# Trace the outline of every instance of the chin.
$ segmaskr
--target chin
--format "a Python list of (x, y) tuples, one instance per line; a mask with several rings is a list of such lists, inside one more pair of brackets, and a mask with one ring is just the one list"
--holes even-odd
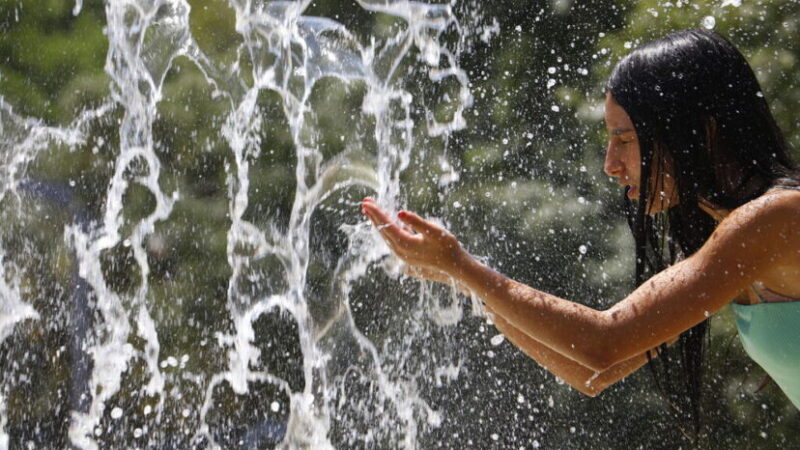
[(633, 200), (638, 200), (639, 198), (639, 192), (638, 188), (631, 186), (626, 186), (625, 189), (625, 194), (628, 199)]

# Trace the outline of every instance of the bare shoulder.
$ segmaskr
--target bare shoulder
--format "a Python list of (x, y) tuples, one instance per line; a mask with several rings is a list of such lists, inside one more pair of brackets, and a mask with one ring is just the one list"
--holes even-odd
[[(721, 245), (744, 255), (752, 257), (759, 253), (769, 254), (772, 261), (785, 256), (795, 255), (800, 247), (800, 191), (785, 189), (774, 189), (731, 212), (720, 224), (709, 240), (709, 244)], [(737, 249), (748, 249), (743, 252)]]
[(787, 226), (800, 224), (800, 190), (774, 189), (747, 203), (733, 211), (719, 226), (737, 225), (738, 226), (751, 224), (756, 225), (766, 225)]

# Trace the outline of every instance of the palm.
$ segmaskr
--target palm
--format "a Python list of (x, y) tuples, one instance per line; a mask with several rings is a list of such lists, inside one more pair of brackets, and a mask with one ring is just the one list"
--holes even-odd
[[(383, 239), (395, 254), (411, 266), (426, 270), (425, 274), (433, 276), (435, 272), (451, 273), (455, 268), (462, 250), (460, 245), (454, 236), (445, 229), (410, 212), (401, 211), (398, 218), (411, 229), (405, 229), (391, 220), (387, 213), (382, 210), (372, 199), (368, 198), (362, 202), (362, 213), (368, 216), (379, 231)], [(442, 281), (437, 278), (433, 281)]]

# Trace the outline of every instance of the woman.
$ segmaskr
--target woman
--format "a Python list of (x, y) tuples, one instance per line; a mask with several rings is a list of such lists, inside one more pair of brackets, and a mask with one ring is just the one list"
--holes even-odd
[(711, 30), (688, 30), (670, 35), (635, 50), (618, 64), (610, 78), (605, 99), (605, 122), (610, 136), (603, 170), (622, 185), (633, 206), (629, 220), (636, 244), (638, 289), (609, 309), (600, 311), (550, 295), (505, 277), (471, 257), (448, 231), (405, 210), (397, 215), (406, 227), (397, 225), (372, 199), (365, 199), (361, 210), (376, 226), (391, 249), (408, 264), (412, 273), (437, 281), (454, 280), (483, 299), (501, 333), (531, 357), (578, 390), (592, 396), (636, 370), (679, 337), (692, 408), (696, 414), (705, 319), (732, 301), (745, 350), (767, 371), (795, 405), (800, 409), (800, 331), (800, 244), (800, 178), (749, 64), (732, 44)]

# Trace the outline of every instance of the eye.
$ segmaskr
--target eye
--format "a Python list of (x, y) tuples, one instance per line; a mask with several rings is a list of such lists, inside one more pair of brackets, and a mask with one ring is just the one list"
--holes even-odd
[(620, 136), (612, 136), (610, 140), (612, 144), (616, 146), (621, 147), (625, 146), (633, 142), (633, 139), (627, 139), (623, 138)]
[(619, 134), (618, 136), (622, 144), (628, 144), (636, 140), (636, 136), (634, 132), (633, 131), (630, 131)]
[(621, 131), (613, 130), (615, 131), (610, 132), (610, 140), (613, 144), (621, 147), (630, 144), (636, 140), (636, 136), (635, 131), (631, 130)]

